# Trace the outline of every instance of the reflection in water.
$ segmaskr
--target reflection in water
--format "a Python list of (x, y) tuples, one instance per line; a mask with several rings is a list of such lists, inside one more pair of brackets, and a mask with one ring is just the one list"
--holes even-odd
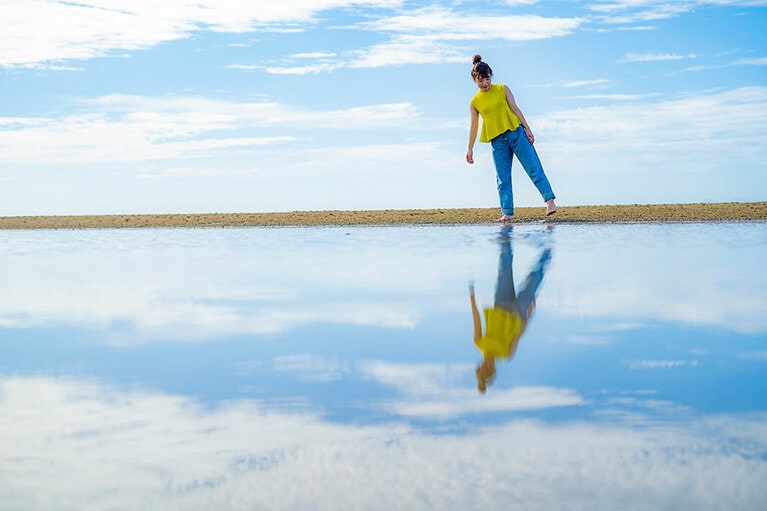
[(485, 326), (485, 333), (482, 332), (482, 323), (476, 302), (473, 283), (470, 283), (470, 299), (473, 322), (473, 338), (475, 346), (482, 352), (483, 360), (475, 369), (479, 393), (485, 393), (488, 386), (494, 381), (496, 373), (495, 362), (497, 358), (508, 360), (514, 356), (520, 338), (525, 331), (529, 320), (535, 307), (535, 297), (543, 278), (545, 269), (551, 257), (551, 249), (547, 247), (543, 249), (536, 263), (527, 276), (520, 291), (516, 292), (514, 284), (513, 269), (512, 227), (504, 225), (499, 236), (500, 252), (494, 303), (493, 307), (484, 308)]
[[(493, 508), (514, 501), (521, 509), (631, 509), (762, 510), (767, 499), (767, 397), (767, 223), (655, 225), (560, 225), (550, 232), (537, 225), (516, 225), (499, 233), (497, 226), (388, 227), (52, 231), (0, 231), (0, 510), (175, 509), (365, 510)], [(476, 280), (480, 306), (518, 314), (519, 336), (507, 336), (504, 358), (518, 357), (486, 396), (477, 397), (465, 288), (468, 279)], [(546, 290), (535, 297), (545, 273)]]
[(0, 376), (0, 438), (14, 440), (0, 443), (0, 509), (33, 511), (50, 509), (249, 510), (330, 510), (493, 509), (508, 501), (520, 502), (522, 509), (560, 510), (585, 509), (594, 511), (624, 509), (758, 510), (765, 501), (767, 430), (764, 413), (736, 416), (695, 417), (686, 422), (642, 429), (636, 420), (550, 423), (532, 420), (514, 420), (495, 425), (480, 425), (466, 432), (441, 429), (435, 434), (399, 420), (373, 425), (333, 423), (318, 414), (274, 411), (255, 400), (234, 400), (210, 407), (183, 396), (132, 389), (124, 392), (96, 381), (66, 378)]

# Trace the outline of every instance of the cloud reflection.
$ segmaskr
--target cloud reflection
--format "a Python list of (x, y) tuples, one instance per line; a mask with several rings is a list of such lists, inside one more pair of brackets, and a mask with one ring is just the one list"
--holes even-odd
[(539, 306), (548, 306), (562, 316), (576, 319), (603, 318), (602, 326), (614, 325), (615, 329), (641, 327), (665, 322), (700, 327), (716, 327), (728, 332), (762, 334), (767, 332), (767, 315), (756, 311), (767, 310), (767, 272), (762, 271), (762, 261), (766, 248), (767, 223), (707, 223), (703, 224), (631, 225), (600, 225), (558, 226), (556, 232), (558, 260), (552, 268), (547, 292), (540, 302)]
[(398, 422), (364, 426), (332, 423), (313, 413), (279, 413), (261, 407), (258, 401), (231, 401), (210, 407), (180, 396), (112, 388), (98, 381), (39, 377), (0, 377), (0, 437), (11, 440), (0, 444), (3, 508), (12, 509), (256, 509), (473, 509), (511, 501), (526, 509), (759, 509), (767, 496), (767, 418), (764, 414), (699, 417), (681, 424), (641, 425), (637, 423), (588, 421), (554, 424), (520, 419), (458, 433), (441, 431), (436, 434)]
[(339, 380), (350, 371), (348, 363), (336, 357), (329, 357), (314, 355), (302, 354), (304, 355), (285, 355), (274, 357), (273, 362), (273, 367), (276, 372), (287, 372), (295, 374), (299, 381), (310, 382), (326, 382)]
[(539, 410), (556, 407), (584, 405), (586, 401), (577, 392), (571, 389), (542, 386), (529, 386), (506, 389), (478, 398), (475, 392), (465, 385), (463, 377), (473, 371), (471, 364), (457, 365), (392, 363), (380, 360), (361, 362), (356, 366), (363, 378), (373, 379), (380, 384), (394, 388), (398, 394), (397, 398), (384, 401), (380, 405), (386, 412), (405, 417), (429, 419), (446, 419), (472, 413), (529, 410)]
[(501, 390), (481, 399), (476, 399), (476, 393), (465, 389), (448, 389), (434, 399), (424, 399), (396, 401), (383, 405), (387, 411), (401, 416), (431, 419), (439, 418), (444, 419), (472, 413), (511, 411), (539, 410), (558, 407), (583, 405), (585, 401), (578, 393), (570, 389), (547, 387), (516, 387), (516, 388)]
[[(431, 312), (460, 311), (465, 306), (453, 286), (474, 277), (480, 292), (490, 288), (497, 275), (497, 228), (484, 226), (205, 230), (4, 231), (0, 235), (0, 281), (0, 327), (7, 329), (58, 327), (104, 330), (106, 342), (117, 344), (147, 343), (159, 340), (200, 341), (237, 335), (269, 335), (307, 324), (363, 325), (404, 330), (415, 329)], [(562, 320), (587, 319), (603, 328), (591, 336), (568, 330), (559, 338), (580, 344), (608, 345), (613, 334), (609, 327), (635, 329), (661, 321), (696, 326), (711, 326), (749, 334), (767, 333), (767, 293), (767, 272), (762, 271), (766, 224), (710, 224), (704, 225), (618, 225), (558, 226), (551, 236), (557, 243), (557, 259), (547, 271), (545, 294), (537, 302), (537, 309)], [(540, 226), (516, 226), (511, 240), (525, 249), (514, 256), (525, 269), (531, 267), (529, 246), (538, 247)]]
[[(417, 296), (435, 287), (440, 275), (428, 267), (427, 254), (417, 253), (408, 258), (409, 265), (393, 265), (396, 248), (383, 249), (380, 238), (372, 247), (363, 240), (336, 239), (344, 230), (258, 229), (247, 231), (241, 242), (226, 230), (171, 231), (162, 239), (157, 239), (158, 231), (87, 231), (77, 238), (66, 232), (5, 232), (13, 240), (0, 248), (0, 264), (8, 270), (1, 275), (4, 291), (0, 296), (0, 326), (7, 328), (67, 327), (106, 330), (104, 337), (111, 344), (137, 344), (158, 340), (202, 341), (230, 336), (275, 334), (307, 324), (363, 325), (399, 329), (413, 329), (421, 314), (413, 298), (393, 302), (389, 295), (395, 291)], [(446, 264), (457, 264), (463, 254), (444, 258)], [(307, 249), (316, 252), (310, 261), (304, 256)], [(46, 250), (39, 250), (39, 243), (50, 242)], [(346, 242), (326, 245), (332, 239)], [(13, 242), (18, 235), (26, 240)]]

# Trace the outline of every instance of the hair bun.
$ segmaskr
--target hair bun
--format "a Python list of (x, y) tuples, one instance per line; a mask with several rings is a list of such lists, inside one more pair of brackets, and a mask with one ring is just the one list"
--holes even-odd
[(482, 60), (482, 58), (479, 54), (475, 54), (473, 58), (473, 64), (476, 64)]

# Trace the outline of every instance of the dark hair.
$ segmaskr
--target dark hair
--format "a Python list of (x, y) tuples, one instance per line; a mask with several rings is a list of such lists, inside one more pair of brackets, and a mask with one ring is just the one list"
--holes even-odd
[(487, 63), (482, 61), (482, 57), (478, 54), (473, 57), (473, 66), (471, 71), (471, 75), (474, 80), (478, 77), (491, 77), (493, 74), (491, 67)]

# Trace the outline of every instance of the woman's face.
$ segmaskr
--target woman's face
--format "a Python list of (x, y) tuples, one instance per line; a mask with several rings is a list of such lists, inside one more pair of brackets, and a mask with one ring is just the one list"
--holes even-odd
[(487, 92), (491, 88), (492, 84), (492, 76), (476, 76), (474, 80), (477, 85), (482, 92)]

